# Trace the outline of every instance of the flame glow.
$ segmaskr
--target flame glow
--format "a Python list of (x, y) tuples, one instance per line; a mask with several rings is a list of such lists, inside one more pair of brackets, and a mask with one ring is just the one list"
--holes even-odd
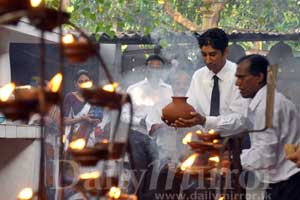
[(27, 187), (27, 188), (22, 189), (18, 195), (18, 199), (21, 200), (27, 200), (32, 199), (33, 195), (33, 190), (31, 188)]
[(32, 7), (37, 7), (41, 4), (42, 0), (30, 0), (30, 3)]
[(117, 187), (111, 187), (109, 192), (108, 195), (110, 198), (118, 199), (121, 195), (121, 189)]
[(54, 92), (58, 92), (58, 91), (60, 88), (62, 80), (62, 75), (61, 73), (57, 73), (50, 81), (48, 85), (48, 89), (49, 87), (51, 91)]
[(184, 161), (181, 165), (180, 169), (183, 171), (192, 166), (194, 162), (198, 156), (198, 155), (199, 154), (195, 153), (193, 154)]
[(107, 144), (109, 142), (108, 139), (103, 139), (101, 142), (105, 144)]
[(213, 156), (215, 157), (211, 157), (210, 156), (209, 161), (216, 162), (218, 163), (220, 160), (218, 156)]
[(221, 197), (217, 200), (224, 200), (226, 198), (223, 197)]
[(103, 90), (110, 92), (114, 92), (118, 86), (118, 83), (115, 83), (111, 84), (107, 84), (102, 87)]
[(80, 88), (91, 88), (93, 86), (93, 82), (92, 81), (88, 81), (80, 84)]
[(75, 40), (74, 36), (71, 34), (65, 34), (67, 35), (63, 36), (62, 41), (64, 44), (70, 44), (74, 42)]
[(100, 177), (100, 173), (97, 171), (92, 171), (94, 172), (89, 172), (80, 174), (79, 178), (82, 179), (86, 179), (84, 180), (89, 179), (95, 179)]
[(7, 101), (16, 87), (14, 83), (11, 83), (7, 84), (0, 88), (0, 100), (3, 101)]
[(74, 150), (80, 150), (84, 149), (85, 145), (86, 145), (86, 141), (84, 139), (80, 138), (81, 139), (78, 139), (74, 141), (72, 141), (69, 145), (70, 148)]
[(215, 139), (213, 141), (214, 145), (215, 144), (219, 142), (219, 140)]
[(213, 129), (211, 129), (207, 132), (210, 134), (215, 134), (215, 130)]
[(197, 130), (195, 133), (199, 135), (203, 134), (202, 133), (202, 131), (201, 130)]
[(190, 133), (187, 133), (185, 137), (182, 139), (182, 143), (185, 144), (187, 144), (192, 141), (192, 137), (193, 133), (192, 132), (188, 132)]

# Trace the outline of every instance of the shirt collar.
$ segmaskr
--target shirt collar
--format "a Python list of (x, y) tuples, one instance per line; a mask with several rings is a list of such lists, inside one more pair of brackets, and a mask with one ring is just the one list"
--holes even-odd
[(267, 86), (266, 85), (264, 86), (255, 94), (254, 98), (250, 101), (249, 108), (250, 110), (254, 111), (260, 102), (264, 100), (265, 97), (266, 99), (265, 93), (266, 95), (267, 90)]
[(226, 78), (226, 73), (228, 70), (229, 65), (229, 61), (227, 59), (226, 62), (222, 69), (216, 74), (210, 70), (209, 71), (209, 75), (212, 80), (213, 78), (214, 74), (215, 75), (221, 80), (227, 79)]

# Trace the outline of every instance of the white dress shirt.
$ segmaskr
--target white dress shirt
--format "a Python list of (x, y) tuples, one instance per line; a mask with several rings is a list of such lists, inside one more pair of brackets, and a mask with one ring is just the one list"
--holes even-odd
[(236, 64), (227, 60), (224, 66), (218, 74), (216, 74), (219, 79), (220, 101), (220, 116), (209, 116), (210, 112), (211, 97), (213, 86), (214, 81), (213, 80), (214, 73), (207, 68), (206, 66), (201, 68), (194, 73), (190, 86), (187, 93), (188, 101), (196, 110), (198, 112), (206, 117), (206, 122), (204, 126), (206, 130), (210, 129), (214, 129), (218, 132), (222, 134), (222, 136), (227, 136), (235, 134), (249, 127), (249, 125), (246, 118), (242, 117), (247, 115), (248, 100), (241, 97), (240, 93), (238, 89), (235, 85), (236, 79), (235, 75), (236, 69)]
[[(133, 103), (134, 113), (132, 129), (139, 131), (143, 133), (147, 133), (150, 131), (152, 124), (160, 124), (164, 122), (161, 120), (162, 112), (162, 108), (166, 106), (167, 104), (171, 103), (173, 94), (171, 86), (167, 84), (160, 80), (157, 86), (153, 86), (147, 79), (145, 79), (132, 85), (128, 87), (127, 91), (131, 96)], [(123, 110), (122, 119), (127, 122), (129, 117), (128, 107)], [(141, 124), (140, 124), (143, 119), (146, 123), (146, 130), (142, 128)]]
[[(277, 183), (286, 179), (300, 171), (293, 162), (286, 160), (285, 156), (284, 147), (285, 144), (300, 144), (300, 117), (295, 105), (280, 93), (276, 91), (275, 94), (275, 99), (273, 121), (273, 127), (263, 132), (257, 132), (249, 133), (251, 142), (251, 148), (243, 151), (241, 155), (241, 161), (243, 168), (254, 171), (259, 179), (261, 181), (265, 183)], [(265, 124), (266, 96), (266, 85), (260, 89), (250, 103), (249, 107), (248, 116), (253, 122), (255, 130), (264, 128)]]

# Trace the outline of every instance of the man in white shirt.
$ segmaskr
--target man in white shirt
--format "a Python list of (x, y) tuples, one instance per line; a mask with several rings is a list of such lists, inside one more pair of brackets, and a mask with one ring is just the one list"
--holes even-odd
[[(300, 144), (300, 117), (296, 107), (293, 103), (281, 94), (275, 91), (275, 102), (274, 107), (273, 128), (269, 128), (262, 132), (250, 133), (251, 148), (243, 151), (241, 155), (241, 163), (244, 169), (254, 171), (259, 180), (265, 183), (269, 183), (269, 188), (266, 193), (265, 200), (281, 200), (285, 199), (292, 200), (300, 199), (300, 170), (292, 161), (286, 160), (284, 150), (284, 144)], [(257, 130), (264, 128), (265, 124), (266, 96), (266, 86), (267, 68), (269, 63), (265, 57), (256, 54), (245, 56), (239, 60), (236, 75), (237, 79), (236, 84), (239, 88), (241, 95), (245, 98), (251, 98), (248, 111), (248, 118), (252, 121), (254, 125), (253, 129)]]
[(150, 55), (146, 61), (146, 78), (128, 87), (127, 93), (131, 95), (133, 103), (134, 108), (133, 129), (146, 134), (152, 134), (163, 123), (161, 119), (161, 112), (162, 108), (172, 101), (171, 97), (173, 94), (171, 86), (165, 83), (161, 78), (162, 71), (162, 67), (164, 64), (164, 60), (160, 56), (156, 55)]
[(227, 60), (228, 52), (228, 38), (225, 32), (218, 28), (212, 28), (201, 35), (199, 39), (199, 44), (202, 56), (206, 66), (201, 68), (194, 73), (190, 86), (187, 93), (188, 101), (196, 110), (196, 112), (192, 113), (193, 118), (189, 119), (178, 118), (173, 125), (179, 127), (189, 127), (197, 125), (201, 125), (207, 130), (214, 129), (223, 136), (226, 136), (238, 133), (244, 129), (247, 124), (245, 120), (242, 116), (246, 115), (245, 111), (248, 105), (248, 101), (242, 98), (235, 84), (235, 80), (236, 64)]
[[(134, 186), (130, 183), (129, 191), (131, 192), (135, 191), (140, 199), (151, 199), (148, 197), (154, 194), (155, 190), (149, 190), (153, 162), (158, 159), (158, 145), (151, 136), (158, 131), (163, 123), (161, 119), (161, 112), (162, 108), (172, 101), (171, 97), (173, 94), (171, 86), (165, 83), (161, 78), (164, 61), (159, 55), (150, 55), (146, 61), (146, 78), (143, 80), (129, 86), (126, 92), (131, 95), (134, 113), (133, 120), (132, 129), (129, 135), (129, 143), (132, 155), (135, 175), (134, 179), (140, 181), (138, 186)], [(124, 109), (122, 115), (123, 121), (128, 122), (129, 114), (129, 109)]]

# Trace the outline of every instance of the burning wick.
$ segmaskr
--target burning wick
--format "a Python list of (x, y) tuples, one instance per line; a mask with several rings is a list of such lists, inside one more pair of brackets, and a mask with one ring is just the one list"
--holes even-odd
[(8, 84), (7, 84), (0, 88), (0, 100), (3, 101), (3, 102), (8, 100), (12, 93), (15, 89), (16, 87), (14, 83), (10, 83)]
[(58, 91), (60, 88), (62, 80), (62, 75), (61, 73), (57, 73), (50, 81), (48, 85), (48, 88), (53, 92), (58, 92)]
[(109, 142), (108, 139), (103, 139), (101, 142), (105, 144), (107, 144)]
[(226, 198), (223, 197), (221, 197), (217, 200), (224, 200)]
[(74, 43), (75, 40), (73, 35), (71, 34), (65, 34), (67, 35), (63, 36), (62, 40), (64, 44), (69, 44)]
[(198, 135), (201, 135), (202, 133), (202, 131), (201, 130), (197, 130), (195, 133)]
[(118, 87), (118, 83), (114, 83), (112, 84), (107, 84), (102, 87), (103, 90), (110, 92), (114, 92), (117, 87)]
[(114, 199), (118, 199), (121, 195), (121, 189), (117, 187), (111, 187), (111, 188), (108, 194), (109, 197)]
[(74, 141), (72, 141), (69, 145), (69, 147), (74, 150), (80, 150), (84, 149), (84, 148), (86, 144), (85, 140), (81, 138), (82, 139), (78, 139)]
[(91, 88), (93, 86), (93, 82), (92, 81), (88, 81), (80, 84), (80, 88)]
[(194, 133), (190, 132), (188, 133), (187, 133), (185, 137), (182, 139), (182, 143), (186, 145), (187, 144), (192, 141), (192, 134)]
[(37, 7), (41, 4), (42, 0), (30, 0), (30, 3), (32, 7)]
[(95, 179), (100, 177), (100, 173), (97, 171), (93, 171), (95, 172), (89, 172), (81, 174), (80, 174), (79, 178), (82, 179), (86, 179), (84, 180), (89, 179)]
[(28, 200), (32, 199), (33, 195), (33, 190), (31, 188), (27, 187), (27, 188), (22, 189), (18, 195), (18, 199), (21, 200)]
[(210, 134), (215, 134), (215, 130), (213, 129), (211, 129), (207, 132)]
[(199, 154), (195, 153), (193, 154), (184, 161), (181, 165), (180, 169), (183, 171), (192, 166), (194, 162), (198, 156), (198, 155)]
[(218, 163), (220, 160), (218, 156), (213, 156), (215, 157), (210, 157), (209, 160), (210, 161)]
[(215, 139), (213, 141), (214, 145), (215, 144), (219, 142), (219, 140)]

